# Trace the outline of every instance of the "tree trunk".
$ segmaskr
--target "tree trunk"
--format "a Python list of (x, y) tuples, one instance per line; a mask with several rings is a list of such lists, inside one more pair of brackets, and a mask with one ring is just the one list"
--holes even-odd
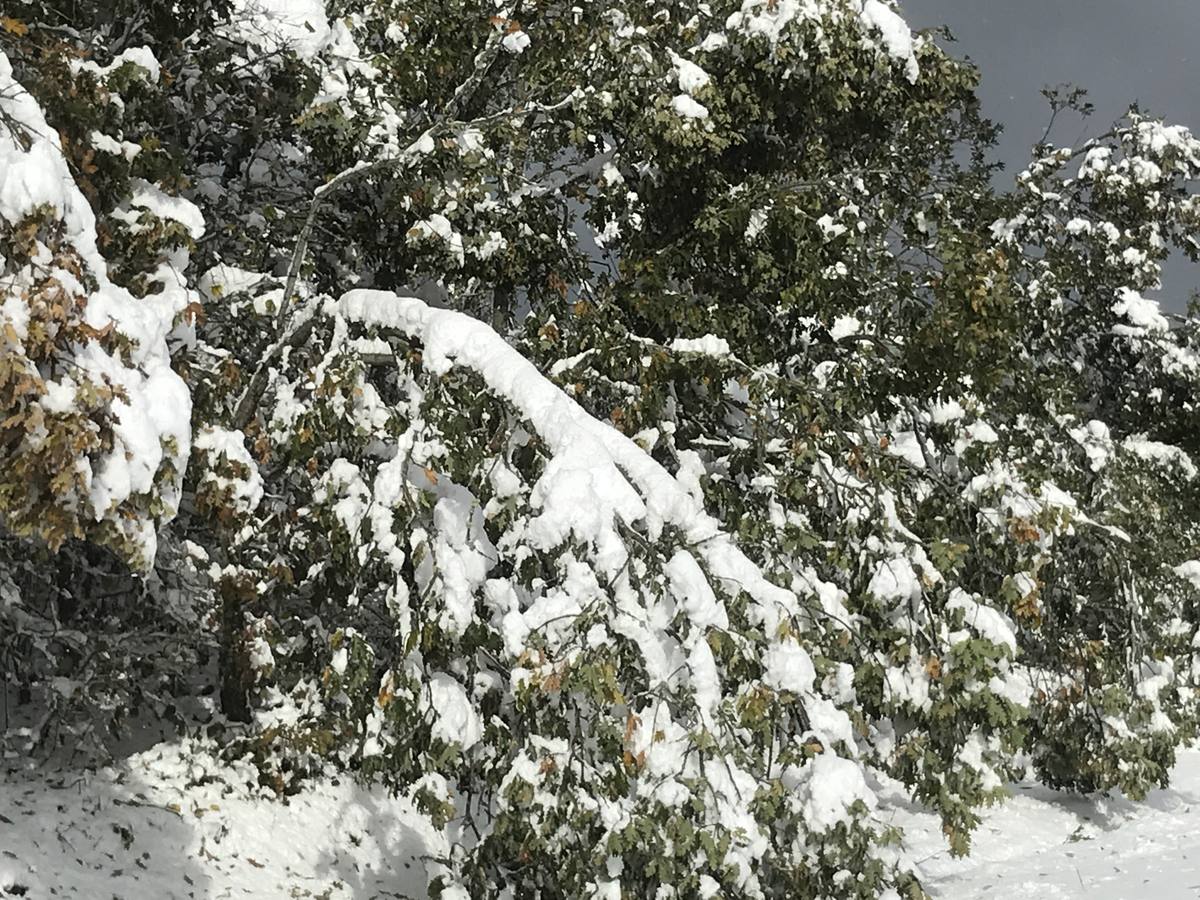
[(220, 584), (221, 610), (221, 626), (219, 664), (221, 688), (220, 692), (222, 711), (229, 720), (240, 722), (250, 722), (249, 690), (253, 677), (245, 644), (243, 606), (247, 599), (247, 591), (253, 592), (253, 586), (240, 578), (223, 578)]

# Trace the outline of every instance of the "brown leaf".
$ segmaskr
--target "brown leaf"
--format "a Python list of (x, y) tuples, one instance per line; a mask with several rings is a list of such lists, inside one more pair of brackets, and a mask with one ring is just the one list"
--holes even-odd
[(269, 461), (271, 457), (271, 444), (269, 436), (265, 432), (261, 432), (254, 441), (253, 447), (256, 458), (261, 463), (265, 463)]
[(942, 665), (940, 659), (936, 656), (930, 656), (925, 663), (925, 672), (933, 679), (939, 679), (942, 673)]
[(185, 321), (190, 325), (203, 324), (205, 320), (204, 310), (202, 304), (197, 301), (193, 301), (182, 309), (182, 315)]
[(1010, 526), (1010, 530), (1013, 537), (1018, 543), (1033, 543), (1041, 539), (1041, 534), (1039, 530), (1033, 523), (1026, 519), (1015, 519)]
[(634, 731), (640, 723), (640, 718), (631, 713), (627, 715), (627, 719), (624, 736), (624, 742), (628, 743)]
[(566, 280), (556, 273), (551, 273), (547, 278), (547, 283), (550, 289), (555, 291), (565, 300), (569, 292), (569, 288)]
[(94, 340), (99, 340), (108, 337), (114, 329), (115, 324), (111, 319), (103, 328), (97, 329), (85, 323), (81, 323), (77, 329), (85, 336)]

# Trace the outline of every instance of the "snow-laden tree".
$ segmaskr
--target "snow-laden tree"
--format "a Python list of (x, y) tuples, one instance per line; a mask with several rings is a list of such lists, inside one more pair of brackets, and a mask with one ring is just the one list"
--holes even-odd
[[(195, 621), (163, 613), (163, 598), (141, 599), (136, 576), (155, 562), (159, 529), (177, 513), (191, 438), (191, 396), (187, 385), (172, 367), (170, 346), (185, 340), (198, 295), (185, 286), (189, 250), (205, 228), (196, 206), (129, 172), (142, 145), (118, 142), (101, 131), (119, 126), (122, 90), (133, 96), (151, 89), (160, 76), (158, 64), (145, 48), (120, 55), (104, 67), (46, 53), (36, 96), (15, 74), (11, 58), (0, 48), (0, 548), (0, 656), (5, 668), (4, 747), (22, 750), (46, 746), (90, 753), (114, 737), (112, 724), (155, 705), (155, 718), (175, 703), (171, 688), (193, 652)], [(58, 101), (76, 118), (69, 129), (52, 129), (43, 106)], [(18, 20), (3, 19), (11, 40), (25, 40), (25, 25)], [(158, 652), (168, 645), (172, 652), (160, 667)], [(99, 202), (115, 181), (123, 189)], [(104, 596), (121, 596), (115, 612)], [(97, 146), (114, 161), (99, 162)]]
[[(442, 893), (539, 890), (553, 896), (651, 892), (667, 884), (686, 896), (716, 890), (747, 896), (805, 893), (875, 896), (888, 885), (910, 883), (895, 856), (875, 846), (885, 829), (872, 815), (876, 802), (857, 759), (851, 719), (822, 695), (808, 650), (803, 599), (771, 583), (705, 512), (696, 481), (672, 476), (631, 439), (590, 416), (482, 322), (384, 292), (354, 290), (318, 313), (332, 324), (325, 356), (302, 397), (293, 395), (269, 422), (273, 442), (299, 451), (291, 470), (307, 471), (311, 506), (275, 523), (275, 541), (243, 544), (244, 559), (292, 548), (272, 590), (260, 631), (246, 648), (247, 686), (256, 681), (264, 769), (286, 791), (289, 778), (334, 756), (397, 783), (438, 821), (449, 823), (462, 856), (443, 861)], [(297, 587), (311, 592), (332, 632), (323, 635), (286, 613)], [(338, 435), (338, 447), (310, 444), (315, 434)]]
[[(72, 537), (106, 545), (142, 567), (155, 557), (157, 527), (174, 515), (190, 440), (190, 398), (186, 385), (171, 368), (166, 339), (192, 297), (181, 285), (187, 262), (186, 249), (164, 257), (152, 274), (160, 291), (140, 299), (110, 280), (108, 265), (99, 252), (95, 214), (69, 171), (57, 134), (50, 129), (34, 97), (15, 79), (7, 56), (0, 55), (0, 116), (5, 127), (0, 140), (0, 220), (3, 230), (3, 396), (3, 481), (0, 485), (0, 516), (6, 529), (19, 536), (36, 536), (54, 549)], [(203, 220), (193, 205), (143, 181), (135, 185), (121, 213), (143, 230), (174, 228), (183, 243), (203, 233)], [(113, 64), (138, 70), (146, 78), (152, 74), (133, 57)]]
[[(6, 672), (41, 652), (22, 684), (80, 700), (100, 658), (108, 676), (137, 653), (110, 640), (85, 651), (86, 630), (134, 621), (99, 599), (114, 576), (146, 639), (172, 642), (147, 675), (124, 683), (172, 716), (189, 678), (210, 677), (222, 713), (209, 730), (281, 794), (332, 767), (386, 780), (446, 829), (454, 853), (431, 868), (432, 890), (451, 896), (871, 896), (920, 890), (892, 832), (874, 815), (873, 777), (892, 777), (941, 814), (952, 849), (965, 851), (978, 811), (1029, 765), (1050, 784), (1139, 794), (1165, 779), (1175, 746), (1193, 734), (1200, 535), (1196, 522), (1197, 322), (1165, 317), (1152, 295), (1169, 246), (1193, 253), (1200, 146), (1187, 131), (1135, 114), (1079, 149), (1042, 145), (1010, 191), (997, 190), (970, 70), (877, 0), (515, 2), (151, 3), (116, 14), (103, 2), (62, 32), (55, 2), (18, 2), (0, 39), (25, 90), (24, 114), (69, 191), (38, 228), (2, 309), (18, 311), (58, 251), (52, 221), (96, 220), (79, 285), (109, 304), (23, 364), (58, 397), (59, 367), (106, 358), (134, 389), (156, 374), (189, 393), (163, 411), (145, 391), (79, 407), (91, 474), (153, 456), (114, 452), (137, 420), (176, 423), (145, 488), (96, 500), (80, 467), (34, 428), (11, 455), (43, 474), (5, 486), (5, 570)], [(156, 529), (161, 550), (153, 577), (136, 583), (98, 545), (145, 564)], [(57, 584), (30, 581), (62, 536)], [(32, 608), (68, 653), (33, 632)], [(25, 417), (33, 403), (5, 399), (4, 414)], [(191, 443), (182, 505), (176, 487)]]

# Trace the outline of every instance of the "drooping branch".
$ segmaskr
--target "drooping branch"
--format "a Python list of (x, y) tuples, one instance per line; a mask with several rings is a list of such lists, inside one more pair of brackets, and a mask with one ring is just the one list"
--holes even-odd
[[(432, 308), (419, 299), (382, 291), (360, 289), (345, 293), (333, 307), (336, 314), (364, 326), (391, 329), (424, 344), (423, 365), (437, 375), (457, 366), (475, 372), (497, 396), (511, 404), (540, 436), (555, 458), (571, 456), (573, 466), (585, 465), (591, 471), (589, 482), (600, 487), (593, 497), (607, 512), (597, 520), (610, 523), (586, 538), (598, 548), (624, 547), (617, 532), (620, 522), (643, 521), (651, 541), (666, 527), (679, 530), (686, 544), (715, 579), (735, 592), (743, 590), (753, 599), (756, 612), (772, 634), (781, 620), (800, 611), (797, 595), (768, 581), (759, 567), (739, 549), (731, 536), (667, 470), (627, 436), (593, 417), (484, 322), (457, 311)], [(551, 530), (572, 519), (565, 511), (560, 518), (553, 493), (548, 489), (542, 501), (542, 516), (551, 522)], [(606, 560), (618, 569), (625, 560), (618, 552)], [(574, 506), (578, 499), (570, 494), (565, 505)]]

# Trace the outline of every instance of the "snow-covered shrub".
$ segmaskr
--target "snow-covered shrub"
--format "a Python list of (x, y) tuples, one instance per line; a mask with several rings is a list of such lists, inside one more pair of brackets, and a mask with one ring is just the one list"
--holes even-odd
[[(995, 189), (973, 73), (876, 0), (543, 3), (508, 6), (472, 0), (151, 3), (116, 28), (126, 4), (75, 4), (96, 20), (68, 44), (51, 21), (53, 2), (20, 0), (0, 37), (19, 75), (0, 105), (20, 125), (2, 151), (16, 173), (2, 245), (12, 377), (0, 381), (15, 475), (0, 484), (5, 529), (58, 546), (63, 573), (102, 544), (145, 566), (162, 531), (157, 578), (141, 586), (108, 555), (96, 570), (121, 574), (121, 601), (105, 606), (94, 570), (75, 587), (34, 592), (5, 569), (6, 674), (39, 652), (38, 689), (69, 688), (27, 619), (29, 609), (99, 632), (158, 621), (106, 615), (120, 604), (194, 627), (194, 644), (161, 660), (203, 662), (216, 641), (220, 708), (209, 730), (281, 794), (313, 775), (351, 770), (406, 791), (454, 847), (432, 874), (440, 895), (868, 896), (919, 889), (873, 807), (870, 770), (894, 777), (940, 813), (952, 850), (965, 851), (978, 811), (1030, 762), (1050, 784), (1139, 794), (1164, 778), (1175, 746), (1195, 730), (1197, 337), (1195, 320), (1171, 321), (1151, 298), (1168, 242), (1194, 249), (1196, 142), (1184, 131), (1135, 116), (1078, 150), (1044, 147), (1010, 192)], [(47, 156), (65, 193), (37, 200), (33, 155)], [(153, 377), (179, 391), (168, 404), (146, 405)]]
[(157, 103), (161, 67), (148, 47), (133, 47), (102, 66), (86, 60), (57, 32), (40, 29), (23, 3), (6, 7), (0, 54), (0, 465), (0, 580), (4, 585), (0, 627), (5, 685), (4, 750), (105, 757), (123, 741), (132, 722), (153, 732), (183, 724), (181, 710), (206, 675), (203, 659), (212, 648), (200, 626), (206, 603), (197, 576), (180, 544), (161, 530), (177, 513), (191, 436), (191, 396), (169, 353), (186, 340), (197, 297), (186, 288), (189, 251), (205, 229), (195, 205), (177, 196), (179, 170), (146, 129), (145, 115)]
[[(876, 846), (884, 830), (857, 754), (851, 720), (822, 694), (808, 650), (803, 604), (793, 592), (770, 583), (701, 507), (698, 498), (634, 442), (588, 415), (483, 323), (385, 292), (357, 291), (325, 306), (333, 327), (324, 362), (309, 383), (311, 406), (297, 392), (276, 406), (268, 427), (283, 446), (303, 446), (318, 416), (324, 435), (342, 438), (308, 450), (312, 504), (261, 549), (286, 544), (298, 583), (269, 592), (279, 636), (271, 644), (274, 671), (257, 713), (277, 748), (259, 747), (265, 777), (286, 789), (287, 779), (332, 757), (394, 783), (451, 832), (463, 855), (446, 860), (434, 892), (538, 889), (560, 897), (619, 890), (642, 893), (668, 886), (686, 895), (716, 888), (736, 896), (786, 893), (801, 884), (814, 895), (874, 896), (887, 885), (911, 883), (895, 855)], [(283, 619), (293, 588), (335, 604), (321, 618), (341, 624), (326, 637), (309, 623)], [(361, 346), (372, 347), (371, 378), (354, 356)], [(315, 656), (324, 664), (316, 685), (305, 677)]]
[[(8, 57), (0, 54), (0, 111), (5, 127), (0, 139), (0, 197), (4, 353), (0, 360), (0, 407), (5, 411), (0, 511), (5, 527), (17, 535), (36, 537), (56, 549), (67, 539), (89, 539), (144, 567), (154, 558), (157, 525), (174, 516), (190, 438), (190, 398), (186, 385), (171, 368), (165, 339), (188, 301), (186, 290), (170, 289), (140, 300), (109, 279), (107, 264), (98, 249), (94, 213), (74, 180), (60, 151), (58, 135), (48, 126), (37, 102), (13, 77)], [(131, 200), (158, 212), (161, 192), (149, 185)], [(191, 220), (199, 217), (185, 200), (174, 200)], [(173, 267), (163, 277), (179, 278)]]

